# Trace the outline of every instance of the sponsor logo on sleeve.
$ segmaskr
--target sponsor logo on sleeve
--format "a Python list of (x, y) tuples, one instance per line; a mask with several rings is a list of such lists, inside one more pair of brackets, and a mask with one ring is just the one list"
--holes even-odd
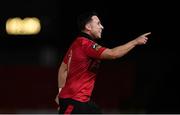
[(100, 50), (98, 49), (102, 47), (96, 43), (92, 45), (92, 48), (96, 50), (96, 51)]

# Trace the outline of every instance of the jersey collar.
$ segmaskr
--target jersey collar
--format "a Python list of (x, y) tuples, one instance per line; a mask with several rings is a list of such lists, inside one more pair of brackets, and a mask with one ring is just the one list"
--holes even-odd
[(84, 37), (90, 40), (94, 41), (94, 38), (87, 34), (83, 32), (80, 32), (79, 35), (80, 37)]

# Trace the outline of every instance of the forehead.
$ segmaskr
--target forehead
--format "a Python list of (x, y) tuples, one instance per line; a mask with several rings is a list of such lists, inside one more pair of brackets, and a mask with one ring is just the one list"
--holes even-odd
[(91, 20), (92, 19), (94, 21), (99, 22), (100, 21), (98, 17), (96, 16), (92, 16)]

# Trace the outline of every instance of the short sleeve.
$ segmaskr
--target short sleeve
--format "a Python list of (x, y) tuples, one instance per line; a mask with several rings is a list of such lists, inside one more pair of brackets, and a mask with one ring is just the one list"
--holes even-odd
[(100, 59), (100, 57), (102, 53), (105, 49), (108, 49), (106, 48), (101, 46), (95, 42), (93, 41), (88, 40), (84, 40), (82, 43), (82, 47), (87, 56), (98, 59)]
[(69, 55), (70, 47), (69, 49), (66, 53), (63, 59), (63, 61), (66, 65), (68, 63)]

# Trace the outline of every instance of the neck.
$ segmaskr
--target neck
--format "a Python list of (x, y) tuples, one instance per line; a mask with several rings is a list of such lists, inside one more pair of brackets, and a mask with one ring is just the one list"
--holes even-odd
[(94, 41), (95, 39), (89, 32), (85, 31), (81, 31), (80, 34), (80, 36), (83, 36), (89, 39)]

